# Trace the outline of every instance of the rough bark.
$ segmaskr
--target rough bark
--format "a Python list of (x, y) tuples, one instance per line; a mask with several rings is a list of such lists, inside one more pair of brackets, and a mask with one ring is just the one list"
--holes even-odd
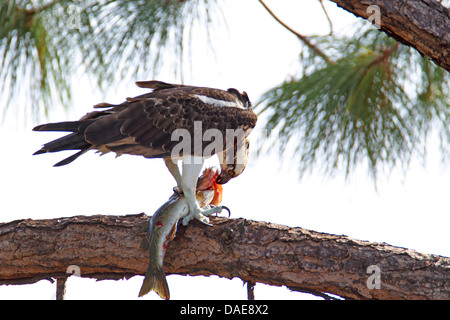
[[(168, 274), (197, 275), (216, 275), (227, 278), (238, 277), (249, 283), (259, 282), (277, 286), (284, 285), (293, 290), (318, 294), (331, 293), (345, 298), (362, 299), (450, 299), (450, 258), (422, 253), (381, 243), (373, 243), (352, 239), (345, 236), (333, 235), (268, 223), (239, 219), (213, 218), (214, 227), (209, 227), (193, 221), (188, 227), (179, 227), (176, 238), (169, 244), (165, 260), (165, 269)], [(19, 284), (32, 283), (42, 279), (60, 279), (66, 277), (68, 266), (75, 265), (80, 268), (81, 276), (102, 279), (118, 279), (144, 274), (148, 261), (148, 252), (140, 251), (139, 246), (148, 217), (141, 214), (124, 216), (80, 216), (47, 220), (21, 220), (0, 224), (0, 284)], [(371, 274), (367, 272), (368, 267), (375, 265), (380, 270), (380, 289), (368, 289), (367, 281)]]
[(379, 6), (381, 15), (380, 24), (380, 29), (400, 42), (415, 48), (423, 55), (432, 59), (435, 63), (450, 72), (450, 10), (435, 0), (331, 0), (341, 7), (359, 17), (367, 19), (373, 15), (373, 11), (367, 9), (369, 6), (374, 5)]

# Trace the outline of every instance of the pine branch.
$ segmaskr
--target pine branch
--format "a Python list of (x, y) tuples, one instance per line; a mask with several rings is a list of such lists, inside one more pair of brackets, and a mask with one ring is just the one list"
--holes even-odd
[(327, 35), (331, 36), (333, 33), (333, 25), (331, 20), (325, 7), (323, 3), (323, 0), (319, 0), (320, 4), (325, 15), (329, 24), (330, 30), (329, 34)]
[[(284, 285), (292, 290), (312, 293), (327, 298), (331, 298), (327, 293), (353, 299), (450, 299), (450, 258), (422, 253), (381, 243), (372, 243), (346, 237), (268, 223), (239, 219), (214, 218), (214, 228), (195, 222), (186, 227), (180, 226), (176, 237), (168, 246), (165, 261), (165, 269), (168, 274), (218, 276), (231, 279), (237, 277), (251, 284), (259, 282), (276, 286)], [(148, 223), (148, 217), (141, 214), (124, 216), (82, 216), (45, 220), (21, 220), (0, 224), (0, 284), (18, 284), (33, 283), (39, 280), (66, 277), (68, 266), (75, 265), (80, 267), (81, 276), (99, 279), (121, 279), (144, 274), (148, 263), (148, 253), (139, 249), (143, 226)], [(64, 292), (62, 279), (59, 288), (60, 295)], [(173, 286), (170, 290), (183, 290)], [(379, 279), (373, 270), (379, 271)], [(376, 289), (378, 279), (380, 288)]]
[(291, 28), (287, 25), (274, 14), (270, 9), (262, 0), (258, 0), (273, 18), (280, 24), (285, 28), (292, 33), (306, 45), (316, 54), (321, 57), (325, 60), (327, 64), (331, 64), (332, 62), (330, 58), (319, 48), (309, 40), (306, 36), (302, 35)]
[(433, 0), (399, 0), (395, 1), (389, 0), (376, 0), (372, 1), (360, 0), (331, 0), (344, 9), (362, 18), (367, 19), (373, 15), (372, 11), (368, 10), (369, 6), (378, 6), (381, 14), (380, 19), (380, 30), (403, 44), (413, 47), (423, 55), (430, 58), (439, 66), (450, 72), (450, 38), (449, 34), (450, 26), (450, 9), (445, 7), (437, 1)]
[[(16, 109), (25, 110), (24, 114), (32, 114), (35, 120), (47, 112), (54, 105), (69, 106), (71, 94), (70, 89), (71, 76), (80, 68), (97, 80), (99, 87), (105, 90), (128, 78), (136, 79), (143, 76), (156, 75), (162, 62), (165, 53), (169, 52), (179, 59), (171, 62), (175, 74), (183, 62), (183, 46), (190, 45), (189, 30), (195, 22), (204, 25), (206, 35), (220, 16), (216, 10), (215, 0), (192, 1), (138, 0), (98, 0), (83, 2), (75, 2), (68, 0), (47, 1), (39, 6), (29, 6), (28, 1), (8, 0), (0, 4), (0, 71), (0, 88), (4, 93), (2, 102), (4, 111), (21, 97), (26, 97), (26, 105)], [(78, 21), (73, 25), (69, 25), (69, 21)]]
[(258, 103), (265, 106), (259, 111), (269, 115), (266, 125), (267, 130), (277, 129), (279, 134), (277, 141), (282, 153), (289, 142), (295, 140), (297, 147), (293, 156), (297, 157), (300, 176), (315, 167), (320, 158), (323, 165), (323, 174), (330, 175), (342, 169), (347, 176), (361, 163), (367, 163), (374, 183), (381, 168), (389, 170), (399, 165), (406, 169), (413, 155), (425, 156), (426, 133), (433, 128), (441, 137), (443, 160), (450, 154), (445, 147), (450, 139), (450, 112), (448, 101), (450, 91), (448, 84), (450, 74), (421, 57), (415, 50), (402, 45), (373, 28), (366, 30), (362, 29), (354, 38), (332, 39), (328, 36), (315, 39), (329, 53), (335, 57), (334, 64), (321, 66), (312, 64), (308, 67), (309, 62), (302, 60), (304, 72), (303, 76), (293, 78), (266, 92)]

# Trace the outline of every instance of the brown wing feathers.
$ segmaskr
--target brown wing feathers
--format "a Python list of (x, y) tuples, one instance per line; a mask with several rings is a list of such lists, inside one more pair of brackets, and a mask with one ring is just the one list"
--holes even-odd
[(256, 115), (248, 109), (221, 107), (216, 107), (199, 100), (196, 95), (212, 96), (216, 99), (233, 102), (238, 97), (245, 107), (251, 105), (246, 94), (241, 95), (236, 89), (229, 89), (229, 92), (215, 89), (170, 84), (157, 81), (136, 82), (138, 86), (153, 89), (153, 92), (132, 98), (119, 105), (112, 105), (104, 102), (95, 106), (99, 108), (105, 108), (106, 110), (90, 112), (78, 121), (71, 121), (41, 125), (34, 128), (35, 131), (66, 131), (72, 133), (46, 144), (34, 154), (67, 150), (80, 150), (80, 151), (58, 163), (57, 166), (68, 164), (90, 149), (101, 149), (102, 152), (113, 151), (119, 155), (123, 153), (141, 155), (145, 157), (161, 157), (170, 155), (170, 151), (179, 141), (171, 141), (171, 133), (178, 128), (185, 128), (192, 136), (194, 129), (194, 121), (202, 120), (203, 130), (214, 128), (221, 129), (241, 127), (245, 130), (254, 128), (256, 121)]
[[(163, 107), (160, 99), (147, 98), (142, 100), (133, 102), (133, 104), (117, 115), (118, 121), (123, 121), (123, 125), (121, 127), (121, 132), (125, 135), (133, 137), (136, 142), (143, 146), (152, 148), (153, 149), (159, 149), (165, 141), (170, 141), (171, 135), (171, 128), (168, 127), (174, 123), (170, 112)], [(160, 150), (162, 154), (166, 150)]]
[(84, 132), (85, 140), (89, 143), (94, 146), (107, 145), (108, 143), (112, 143), (125, 138), (128, 136), (122, 134), (120, 129), (124, 121), (122, 120), (117, 120), (116, 114), (111, 114), (100, 118), (96, 121), (87, 127)]

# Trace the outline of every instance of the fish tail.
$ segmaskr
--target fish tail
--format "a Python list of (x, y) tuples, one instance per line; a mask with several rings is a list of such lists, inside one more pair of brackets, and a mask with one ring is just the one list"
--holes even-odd
[(155, 291), (160, 297), (166, 300), (170, 299), (170, 295), (168, 285), (166, 279), (165, 273), (162, 267), (158, 267), (154, 268), (153, 267), (149, 267), (145, 275), (144, 281), (139, 293), (139, 297), (143, 296), (151, 291)]

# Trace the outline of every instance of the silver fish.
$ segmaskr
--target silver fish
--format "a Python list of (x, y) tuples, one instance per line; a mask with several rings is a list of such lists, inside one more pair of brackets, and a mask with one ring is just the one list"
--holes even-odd
[[(141, 243), (141, 248), (150, 250), (150, 261), (139, 295), (141, 297), (151, 291), (155, 291), (162, 299), (170, 299), (170, 294), (163, 267), (163, 263), (166, 249), (170, 240), (174, 239), (176, 232), (177, 224), (180, 219), (188, 215), (189, 211), (188, 203), (183, 194), (175, 191), (168, 201), (159, 208), (152, 217), (149, 223), (148, 231)], [(222, 186), (216, 183), (216, 179), (218, 175), (217, 169), (211, 168), (207, 168), (198, 180), (197, 189), (197, 197), (200, 207), (211, 205), (217, 206), (220, 202), (222, 197)]]

